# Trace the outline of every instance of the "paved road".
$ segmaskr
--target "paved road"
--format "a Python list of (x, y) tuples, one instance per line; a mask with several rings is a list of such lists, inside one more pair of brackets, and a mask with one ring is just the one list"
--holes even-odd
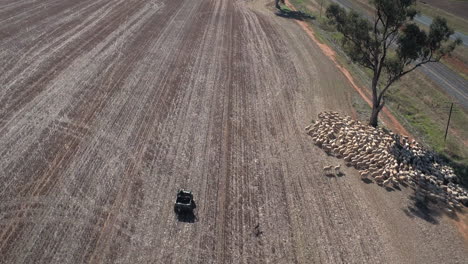
[[(411, 190), (389, 192), (373, 184), (364, 184), (353, 169), (344, 168), (345, 177), (329, 178), (321, 174), (322, 166), (341, 162), (324, 154), (304, 132), (304, 128), (320, 111), (333, 110), (353, 115), (353, 89), (348, 86), (346, 79), (294, 21), (276, 16), (267, 7), (270, 1), (212, 0), (3, 0), (0, 5), (0, 146), (0, 263), (320, 263), (455, 263), (464, 261), (468, 253), (466, 242), (448, 217), (436, 211), (418, 207), (407, 196)], [(175, 218), (173, 204), (178, 187), (193, 190), (197, 204), (196, 218)]]
[[(431, 24), (433, 19), (431, 17), (421, 14), (420, 14), (415, 17), (415, 21), (416, 21), (427, 26), (431, 26), (429, 25)], [(456, 31), (451, 37), (453, 39), (455, 39), (460, 38), (465, 46), (468, 46), (468, 36), (460, 32)]]
[[(445, 91), (448, 94), (452, 97), (454, 101), (459, 103), (463, 107), (468, 111), (468, 81), (445, 65), (441, 63), (430, 63), (425, 65), (418, 69)], [(356, 7), (349, 1), (347, 0), (331, 0), (337, 3), (343, 7), (347, 9), (352, 9)], [(422, 16), (417, 19), (421, 22), (425, 24), (430, 24), (432, 20), (426, 16)], [(363, 14), (369, 19), (373, 19), (366, 14)]]
[[(424, 25), (429, 26), (432, 22), (432, 18), (423, 14), (419, 14), (415, 17), (415, 21), (416, 21)], [(351, 1), (347, 0), (330, 0), (332, 1), (347, 9), (355, 9), (355, 6)], [(450, 38), (454, 39), (458, 38), (462, 39), (463, 43), (463, 44), (468, 46), (468, 36), (460, 32), (456, 31), (452, 37)], [(372, 17), (371, 17), (366, 14), (363, 14), (370, 19), (372, 19)]]
[(441, 63), (433, 63), (430, 65), (423, 65), (419, 70), (428, 76), (441, 87), (444, 87), (449, 94), (453, 97), (458, 104), (468, 110), (468, 81), (461, 77), (446, 66)]

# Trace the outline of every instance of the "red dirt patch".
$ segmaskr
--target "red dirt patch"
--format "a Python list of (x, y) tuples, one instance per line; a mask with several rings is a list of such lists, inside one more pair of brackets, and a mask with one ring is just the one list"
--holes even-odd
[[(362, 88), (357, 85), (349, 71), (341, 65), (339, 63), (336, 59), (336, 53), (329, 46), (318, 41), (313, 30), (306, 22), (297, 20), (296, 21), (304, 30), (312, 40), (316, 43), (326, 56), (330, 58), (333, 62), (345, 76), (352, 86), (359, 94), (368, 104), (370, 106), (372, 106), (372, 102), (369, 95), (366, 90)], [(390, 127), (396, 132), (403, 135), (411, 136), (409, 132), (400, 124), (393, 114), (389, 111), (387, 107), (384, 107), (382, 111), (387, 122)], [(297, 10), (286, 0), (286, 5), (293, 10)]]
[(457, 214), (458, 218), (459, 218), (458, 221), (452, 219), (453, 224), (457, 227), (458, 231), (462, 234), (463, 238), (468, 242), (468, 216), (465, 211), (464, 213)]
[(468, 75), (468, 67), (464, 62), (457, 58), (452, 56), (453, 57), (446, 57), (443, 59), (458, 71), (466, 75)]

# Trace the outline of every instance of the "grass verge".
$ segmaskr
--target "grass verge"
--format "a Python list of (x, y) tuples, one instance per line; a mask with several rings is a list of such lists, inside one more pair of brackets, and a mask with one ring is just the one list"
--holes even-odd
[[(464, 185), (468, 187), (468, 113), (459, 107), (455, 105), (455, 110), (452, 115), (447, 141), (443, 141), (451, 98), (420, 72), (415, 71), (395, 84), (387, 93), (387, 107), (414, 136), (427, 147), (435, 151), (451, 165), (462, 179)], [(370, 87), (370, 72), (352, 63), (342, 50), (340, 44), (341, 36), (326, 24), (326, 18), (318, 16), (317, 11), (307, 10), (307, 6), (312, 6), (319, 10), (321, 0), (290, 0), (291, 4), (301, 11), (306, 12), (318, 18), (308, 22), (314, 29), (319, 40), (333, 48), (339, 55), (337, 59), (341, 65), (348, 69), (361, 87)], [(367, 119), (369, 108), (364, 101), (354, 98), (353, 103), (361, 119)]]
[[(456, 31), (466, 34), (468, 34), (468, 21), (460, 17), (451, 14), (441, 9), (433, 7), (428, 4), (417, 2), (417, 8), (421, 13), (430, 17), (434, 17), (439, 16), (446, 18), (449, 25)], [(457, 73), (466, 78), (466, 73), (468, 70), (468, 47), (464, 45), (460, 45), (454, 52), (452, 56), (456, 59), (454, 60), (443, 60), (442, 62)], [(355, 6), (355, 7), (369, 15), (372, 15), (373, 11), (373, 7), (368, 0), (347, 0)], [(417, 23), (422, 28), (428, 31), (429, 27), (428, 26)]]
[(468, 34), (468, 21), (462, 18), (447, 12), (443, 10), (422, 2), (418, 2), (417, 6), (421, 13), (431, 17), (439, 16), (443, 17), (448, 20), (447, 21), (455, 30), (460, 32), (464, 34)]

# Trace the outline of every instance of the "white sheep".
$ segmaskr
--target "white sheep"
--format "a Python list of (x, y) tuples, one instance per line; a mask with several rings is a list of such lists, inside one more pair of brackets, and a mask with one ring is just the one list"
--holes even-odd
[(339, 175), (341, 174), (340, 167), (341, 169), (341, 165), (338, 165), (334, 167), (335, 172), (338, 176)]
[(325, 166), (323, 167), (323, 171), (327, 174), (329, 174), (331, 172), (332, 166), (333, 165), (328, 165), (330, 166)]
[(375, 178), (374, 176), (374, 180), (378, 183), (382, 183), (385, 179), (384, 176), (377, 176)]
[(369, 171), (365, 170), (365, 171), (360, 172), (361, 179), (364, 179), (369, 177)]
[[(468, 192), (460, 189), (456, 183), (459, 181), (452, 168), (441, 163), (434, 153), (426, 150), (414, 140), (404, 135), (400, 136), (381, 128), (376, 129), (354, 120), (348, 116), (341, 116), (335, 112), (323, 112), (319, 114), (319, 119), (306, 127), (306, 131), (312, 137), (313, 143), (338, 158), (343, 158), (346, 166), (354, 166), (362, 171), (360, 176), (371, 177), (380, 184), (386, 185), (393, 183), (395, 187), (400, 183), (406, 182), (413, 186), (419, 185), (425, 188), (436, 190), (443, 193), (447, 200), (455, 204), (459, 197), (468, 197)], [(334, 166), (326, 166), (325, 172), (330, 173)], [(339, 174), (339, 169), (334, 171)]]

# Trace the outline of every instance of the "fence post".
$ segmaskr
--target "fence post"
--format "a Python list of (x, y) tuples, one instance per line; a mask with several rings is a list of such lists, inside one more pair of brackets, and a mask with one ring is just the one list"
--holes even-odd
[(449, 116), (446, 129), (444, 138), (444, 142), (446, 142), (447, 134), (448, 134), (448, 130), (450, 122), (452, 111), (453, 107), (453, 103), (452, 101), (450, 109)]

